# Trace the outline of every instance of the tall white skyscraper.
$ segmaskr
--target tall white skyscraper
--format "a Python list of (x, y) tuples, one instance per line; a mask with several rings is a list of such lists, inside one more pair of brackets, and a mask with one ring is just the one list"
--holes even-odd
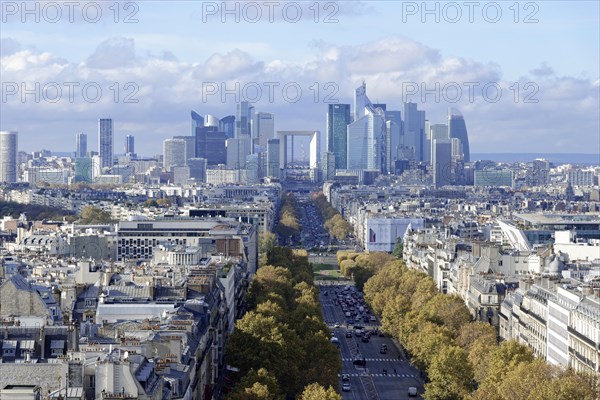
[(177, 166), (186, 166), (186, 141), (182, 139), (166, 139), (163, 143), (163, 166), (166, 171), (170, 171), (172, 167)]
[(401, 111), (385, 110), (386, 128), (386, 154), (387, 172), (391, 172), (395, 171), (395, 161), (399, 159), (401, 142), (402, 124)]
[(112, 167), (114, 150), (113, 147), (114, 140), (113, 123), (112, 119), (99, 119), (98, 134), (99, 143), (98, 147), (99, 155), (101, 159), (101, 168)]
[(434, 145), (434, 140), (443, 139), (448, 139), (449, 137), (448, 130), (448, 126), (445, 124), (431, 124), (429, 131), (429, 138), (430, 148), (426, 150), (429, 152), (430, 165), (434, 165), (433, 159)]
[(374, 110), (368, 106), (365, 115), (348, 125), (347, 132), (347, 169), (377, 170), (382, 171), (385, 167), (384, 163), (385, 157), (384, 150), (385, 152), (386, 127), (385, 118), (383, 112), (379, 109)]
[(0, 182), (13, 183), (17, 181), (17, 163), (18, 141), (18, 133), (14, 131), (0, 131)]
[[(269, 139), (273, 139), (275, 134), (275, 119), (274, 114), (264, 112), (260, 112), (255, 114), (255, 123), (252, 128), (252, 131), (255, 132), (255, 139), (252, 144), (252, 152), (266, 152), (267, 142)], [(256, 151), (256, 147), (258, 147), (258, 151)]]
[(236, 122), (236, 136), (234, 137), (239, 137), (243, 135), (251, 135), (251, 116), (252, 112), (251, 108), (250, 103), (246, 101), (243, 101), (237, 104), (236, 115), (235, 124)]
[(354, 106), (354, 121), (356, 121), (365, 115), (365, 108), (368, 106), (372, 106), (371, 102), (367, 96), (366, 91), (366, 84), (363, 80), (361, 87), (360, 85), (355, 91)]
[(76, 158), (79, 158), (86, 157), (87, 153), (87, 135), (84, 133), (78, 133), (76, 136)]
[(188, 160), (195, 157), (196, 138), (193, 136), (174, 136), (173, 139), (180, 139), (185, 141), (186, 143), (186, 160)]

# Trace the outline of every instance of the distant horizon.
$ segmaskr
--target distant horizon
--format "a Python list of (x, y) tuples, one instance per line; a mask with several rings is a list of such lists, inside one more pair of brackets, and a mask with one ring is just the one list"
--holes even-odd
[(484, 159), (490, 159), (491, 161), (508, 163), (521, 162), (530, 162), (537, 158), (544, 158), (554, 164), (568, 164), (591, 165), (593, 166), (600, 165), (600, 153), (557, 153), (537, 152), (515, 153), (500, 152), (498, 153), (483, 152), (479, 153), (475, 152), (471, 154), (471, 160)]
[[(473, 152), (471, 155), (471, 161), (485, 160), (489, 160), (497, 162), (511, 163), (516, 162), (531, 162), (536, 158), (545, 158), (549, 161), (556, 164), (572, 164), (595, 165), (600, 165), (600, 153), (558, 153), (536, 152), (510, 152), (499, 152), (495, 153), (489, 152)], [(76, 151), (57, 151), (49, 150), (53, 156), (68, 157), (73, 155)], [(159, 151), (154, 154), (137, 154), (142, 157), (150, 157), (162, 153)], [(575, 160), (569, 159), (580, 156), (586, 158), (582, 160)], [(124, 156), (124, 153), (115, 153), (114, 156)], [(594, 161), (591, 157), (595, 157)]]

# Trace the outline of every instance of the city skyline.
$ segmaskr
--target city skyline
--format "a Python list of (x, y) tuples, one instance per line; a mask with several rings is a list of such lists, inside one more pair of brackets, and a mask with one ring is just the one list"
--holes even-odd
[[(290, 22), (229, 23), (213, 17), (194, 32), (194, 21), (202, 18), (200, 6), (183, 3), (178, 11), (157, 3), (141, 4), (135, 24), (113, 24), (107, 31), (108, 20), (95, 24), (37, 24), (35, 40), (25, 32), (29, 26), (13, 19), (2, 25), (2, 74), (4, 83), (17, 83), (18, 94), (10, 95), (13, 86), (6, 87), (1, 130), (15, 130), (32, 140), (23, 141), (22, 150), (31, 151), (64, 142), (79, 131), (89, 135), (96, 130), (93, 121), (107, 114), (114, 118), (117, 144), (125, 133), (138, 134), (138, 154), (155, 154), (166, 137), (189, 133), (188, 109), (197, 109), (201, 114), (234, 115), (236, 102), (232, 94), (223, 103), (221, 95), (239, 84), (248, 101), (257, 85), (263, 89), (260, 101), (254, 102), (256, 110), (276, 114), (279, 130), (326, 130), (322, 116), (330, 100), (351, 104), (353, 91), (363, 81), (369, 82), (370, 97), (375, 103), (385, 99), (390, 109), (399, 109), (406, 99), (427, 110), (431, 123), (442, 123), (448, 107), (458, 107), (469, 121), (471, 152), (501, 152), (596, 153), (600, 128), (599, 108), (598, 43), (597, 3), (540, 2), (535, 23), (523, 23), (527, 10), (521, 10), (518, 23), (513, 22), (513, 11), (506, 7), (498, 24), (484, 21), (478, 13), (475, 22), (448, 23), (443, 14), (438, 24), (430, 17), (421, 23), (421, 15), (410, 16), (399, 26), (401, 3), (370, 2), (353, 4), (337, 3), (336, 23)], [(36, 103), (31, 95), (21, 102), (20, 83), (70, 82), (74, 79), (80, 85), (71, 104), (64, 86), (62, 101)], [(463, 90), (458, 102), (452, 104), (450, 94), (442, 91), (439, 102), (434, 92), (423, 101), (421, 90), (434, 90), (437, 83), (441, 88), (455, 84)], [(98, 103), (84, 102), (80, 88), (88, 83), (97, 83), (104, 93)], [(303, 92), (297, 104), (283, 98), (281, 88), (287, 84), (297, 84)], [(267, 82), (279, 83), (273, 103), (268, 101)], [(206, 30), (214, 33), (214, 40), (193, 40)], [(468, 82), (478, 84), (473, 101), (469, 101)], [(498, 102), (492, 97), (495, 83), (504, 90)], [(359, 22), (365, 26), (360, 35), (348, 28)], [(206, 85), (215, 83), (216, 94), (207, 96)], [(500, 34), (504, 39), (491, 46), (483, 45)], [(556, 44), (555, 51), (544, 50), (545, 40)], [(480, 91), (485, 84), (493, 85), (486, 98)], [(416, 90), (417, 94), (403, 100), (405, 94)], [(67, 38), (73, 46), (60, 46)], [(271, 34), (276, 27), (282, 35)], [(68, 80), (64, 71), (73, 71)], [(81, 28), (74, 39), (72, 31)], [(168, 35), (163, 27), (173, 28)], [(321, 9), (321, 22), (326, 13)], [(237, 35), (246, 30), (247, 36)]]

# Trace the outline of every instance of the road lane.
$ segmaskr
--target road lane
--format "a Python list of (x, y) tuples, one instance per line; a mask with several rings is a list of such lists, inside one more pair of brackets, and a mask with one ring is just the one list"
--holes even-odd
[[(351, 399), (370, 400), (376, 399), (387, 400), (409, 399), (407, 392), (409, 386), (416, 386), (421, 395), (423, 391), (423, 383), (418, 370), (403, 359), (391, 338), (372, 335), (368, 342), (362, 342), (361, 337), (356, 336), (352, 325), (347, 325), (345, 316), (340, 305), (335, 304), (336, 297), (334, 290), (342, 291), (345, 286), (337, 285), (322, 285), (320, 296), (324, 319), (335, 334), (339, 341), (340, 356), (342, 360), (342, 374), (348, 374), (351, 387), (351, 392), (342, 392), (342, 399), (347, 400)], [(352, 364), (358, 352), (365, 358), (366, 362), (365, 368)], [(368, 330), (380, 329), (379, 322), (364, 323), (358, 322), (355, 324), (363, 326)], [(383, 344), (387, 345), (387, 350), (384, 355), (379, 352)], [(345, 337), (347, 330), (353, 334), (349, 339)], [(340, 375), (340, 391), (343, 383)], [(340, 325), (339, 329), (334, 327), (335, 323)], [(370, 391), (371, 382), (374, 388)], [(326, 290), (328, 295), (323, 295)]]

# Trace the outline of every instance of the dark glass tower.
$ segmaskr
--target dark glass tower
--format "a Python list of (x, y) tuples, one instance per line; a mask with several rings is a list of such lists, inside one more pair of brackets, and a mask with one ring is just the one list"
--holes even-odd
[(210, 165), (226, 164), (227, 159), (226, 152), (226, 134), (219, 131), (219, 128), (215, 127), (198, 127), (195, 134), (196, 140), (196, 158), (203, 158), (207, 160), (207, 164)]
[(220, 119), (219, 126), (221, 131), (225, 133), (228, 139), (233, 138), (234, 138), (235, 134), (236, 124), (235, 125), (236, 118), (234, 115), (230, 115)]
[(195, 136), (196, 132), (196, 128), (205, 126), (204, 125), (204, 117), (192, 110), (191, 113), (191, 122), (192, 136)]
[(335, 158), (335, 169), (347, 169), (347, 127), (351, 122), (350, 104), (329, 104), (327, 116), (327, 125), (326, 129), (327, 133), (327, 152), (333, 153)]
[(99, 119), (99, 136), (98, 134), (99, 142), (98, 149), (102, 168), (111, 167), (113, 162), (113, 153), (114, 155), (113, 146), (114, 135), (113, 128), (113, 123), (112, 119)]
[(453, 108), (449, 108), (448, 113), (448, 121), (449, 137), (459, 139), (462, 144), (464, 156), (464, 162), (470, 162), (470, 151), (469, 146), (468, 135), (466, 125), (463, 117), (459, 110)]

